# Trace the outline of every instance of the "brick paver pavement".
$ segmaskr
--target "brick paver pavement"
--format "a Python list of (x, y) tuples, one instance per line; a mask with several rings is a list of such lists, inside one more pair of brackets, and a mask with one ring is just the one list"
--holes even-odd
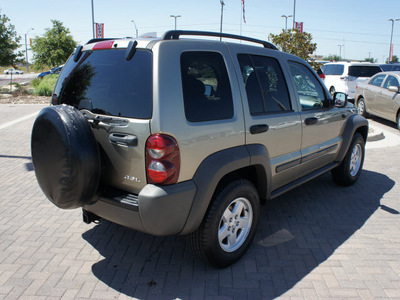
[[(30, 155), (30, 133), (34, 118), (31, 114), (39, 111), (43, 107), (38, 105), (0, 105), (0, 299), (124, 299), (128, 298), (153, 299), (267, 299), (279, 297), (283, 299), (344, 298), (371, 299), (400, 299), (400, 199), (399, 146), (369, 147), (362, 175), (356, 185), (346, 188), (336, 186), (327, 174), (273, 201), (262, 207), (260, 225), (254, 241), (244, 258), (232, 266), (222, 270), (212, 268), (194, 258), (184, 236), (154, 237), (104, 221), (100, 225), (82, 223), (80, 210), (60, 210), (46, 200), (36, 182)], [(391, 125), (379, 125), (389, 130), (391, 135), (400, 139), (400, 135)]]

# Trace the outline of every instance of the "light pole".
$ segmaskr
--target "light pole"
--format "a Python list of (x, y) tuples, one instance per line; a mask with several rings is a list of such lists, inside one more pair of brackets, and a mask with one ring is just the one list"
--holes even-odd
[(175, 30), (177, 30), (177, 18), (181, 17), (181, 15), (171, 15), (169, 16), (175, 18)]
[(131, 20), (131, 23), (132, 21), (135, 27), (136, 34), (136, 38), (138, 38), (138, 30), (136, 24), (134, 20)]
[[(221, 8), (221, 13), (220, 28), (220, 32), (222, 35), (222, 31), (223, 17), (223, 8), (225, 4), (223, 0), (220, 0)], [(220, 41), (222, 41), (222, 37), (220, 37)]]
[(289, 16), (284, 15), (280, 16), (285, 18), (285, 31), (287, 31), (287, 19), (294, 16), (290, 15), (287, 15)]
[(293, 16), (293, 29), (295, 29), (295, 16), (296, 4), (296, 0), (294, 0)]
[(93, 40), (95, 37), (95, 30), (94, 15), (94, 7), (93, 0), (91, 0), (92, 17), (92, 26), (93, 36)]
[(27, 39), (27, 36), (30, 31), (33, 30), (34, 30), (34, 28), (30, 28), (26, 34), (25, 35), (25, 42), (26, 58), (26, 62), (27, 74), (29, 71), (28, 55)]
[(338, 45), (340, 50), (339, 51), (339, 58), (342, 59), (341, 55), (341, 51), (342, 47), (345, 47), (343, 46), (345, 45), (342, 44)]
[(399, 21), (400, 19), (390, 19), (387, 21), (391, 21), (392, 23), (391, 32), (390, 41), (389, 58), (388, 60), (389, 62), (392, 61), (393, 55), (393, 47), (392, 43), (393, 35), (394, 23), (395, 21)]

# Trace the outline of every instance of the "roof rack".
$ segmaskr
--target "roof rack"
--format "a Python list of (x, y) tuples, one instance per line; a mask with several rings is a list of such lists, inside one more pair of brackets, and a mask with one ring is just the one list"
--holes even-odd
[(268, 49), (279, 50), (276, 46), (271, 43), (265, 41), (252, 38), (243, 36), (223, 33), (211, 32), (200, 31), (196, 31), (170, 30), (172, 31), (167, 31), (161, 38), (161, 40), (175, 40), (179, 39), (179, 37), (183, 35), (194, 36), (206, 36), (221, 37), (233, 39), (241, 40), (262, 44), (264, 48), (270, 48)]

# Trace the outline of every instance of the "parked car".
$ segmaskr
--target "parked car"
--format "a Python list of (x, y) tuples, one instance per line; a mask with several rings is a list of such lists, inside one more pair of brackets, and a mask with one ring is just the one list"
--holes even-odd
[(21, 74), (25, 73), (23, 71), (11, 68), (6, 70), (5, 69), (4, 74)]
[(389, 63), (387, 64), (380, 64), (381, 69), (386, 72), (389, 71), (400, 71), (400, 63)]
[[(368, 121), (357, 113), (353, 105), (348, 106), (345, 93), (337, 93), (331, 96), (321, 80), (307, 62), (295, 56), (281, 52), (269, 42), (228, 34), (193, 31), (169, 31), (160, 39), (108, 39), (91, 41), (77, 48), (64, 67), (56, 84), (52, 98), (52, 105), (43, 109), (34, 122), (31, 141), (32, 157), (38, 183), (49, 200), (62, 209), (83, 208), (83, 220), (88, 223), (104, 219), (153, 235), (188, 234), (191, 246), (195, 254), (217, 267), (226, 267), (239, 259), (250, 245), (255, 234), (260, 215), (260, 205), (326, 172), (331, 172), (335, 182), (346, 186), (354, 184), (358, 179), (362, 169), (368, 130)], [(215, 37), (249, 41), (259, 46), (216, 40)], [(191, 36), (195, 38), (185, 39), (180, 36)]]
[(391, 72), (387, 72), (379, 73), (374, 76), (366, 83), (361, 83), (356, 90), (356, 103), (359, 114), (365, 117), (369, 114), (372, 114), (397, 123), (397, 127), (400, 131), (400, 96), (399, 92), (400, 84), (400, 71), (393, 71)]
[(59, 74), (61, 71), (64, 65), (60, 65), (62, 66), (58, 66), (53, 68), (48, 71), (43, 72), (37, 75), (39, 76), (36, 77), (41, 78), (42, 78), (48, 75), (53, 74)]
[(321, 68), (325, 76), (324, 82), (331, 94), (339, 91), (347, 94), (350, 101), (353, 102), (356, 87), (360, 82), (368, 80), (369, 78), (377, 73), (382, 71), (378, 64), (375, 64), (367, 62), (362, 62), (358, 63), (352, 62), (333, 62), (325, 64)]

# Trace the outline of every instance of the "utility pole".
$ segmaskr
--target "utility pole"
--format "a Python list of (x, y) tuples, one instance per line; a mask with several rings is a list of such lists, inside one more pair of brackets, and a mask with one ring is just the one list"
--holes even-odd
[(341, 51), (342, 47), (345, 47), (343, 46), (345, 45), (342, 44), (338, 45), (340, 49), (339, 56), (340, 59), (342, 59), (341, 55)]
[(25, 42), (26, 58), (26, 62), (27, 74), (29, 71), (28, 55), (27, 37), (28, 33), (32, 30), (34, 30), (34, 28), (30, 28), (26, 34), (25, 35)]
[[(224, 5), (225, 5), (223, 0), (220, 0), (221, 6), (221, 15), (220, 28), (220, 32), (222, 35), (222, 31), (223, 17), (223, 9)], [(222, 37), (220, 37), (220, 41), (222, 41)]]
[(294, 0), (293, 16), (293, 28), (292, 28), (294, 31), (295, 27), (295, 18), (296, 4), (296, 0)]

